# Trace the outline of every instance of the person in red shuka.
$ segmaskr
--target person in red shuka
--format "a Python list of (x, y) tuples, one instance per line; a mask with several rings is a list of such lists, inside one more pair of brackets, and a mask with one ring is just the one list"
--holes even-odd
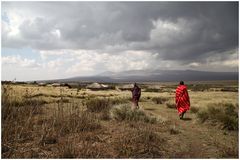
[(188, 93), (187, 88), (183, 81), (180, 81), (179, 85), (176, 89), (176, 98), (175, 96), (176, 108), (177, 108), (180, 119), (183, 119), (183, 117), (186, 112), (186, 111), (190, 109), (190, 99)]
[(140, 98), (141, 94), (141, 88), (138, 87), (136, 83), (134, 83), (134, 87), (131, 89), (132, 93), (132, 102), (133, 100), (132, 110), (135, 110), (137, 108), (138, 110), (139, 107), (138, 102)]

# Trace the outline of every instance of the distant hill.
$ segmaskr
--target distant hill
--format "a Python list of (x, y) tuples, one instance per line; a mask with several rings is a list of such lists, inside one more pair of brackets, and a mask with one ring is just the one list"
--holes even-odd
[(238, 80), (238, 72), (209, 72), (205, 71), (185, 70), (128, 70), (130, 71), (114, 72), (104, 72), (100, 74), (94, 76), (80, 77), (82, 76), (56, 80), (54, 81), (65, 82), (108, 82), (112, 83), (129, 82), (155, 82), (159, 81), (164, 82), (174, 82), (182, 80), (185, 81), (202, 81), (223, 80)]

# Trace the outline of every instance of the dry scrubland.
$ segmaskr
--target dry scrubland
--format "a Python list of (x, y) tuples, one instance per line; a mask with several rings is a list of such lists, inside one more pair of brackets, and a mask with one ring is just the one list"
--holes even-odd
[(210, 82), (202, 84), (196, 82), (188, 84), (191, 101), (191, 110), (187, 112), (185, 119), (179, 120), (174, 104), (174, 100), (176, 83), (152, 83), (140, 84), (142, 91), (142, 96), (140, 102), (141, 109), (137, 111), (133, 111), (129, 110), (131, 103), (130, 98), (132, 94), (128, 91), (113, 90), (99, 91), (92, 91), (82, 88), (82, 89), (62, 87), (55, 87), (47, 86), (2, 84), (2, 158), (209, 158), (238, 158), (238, 82)]

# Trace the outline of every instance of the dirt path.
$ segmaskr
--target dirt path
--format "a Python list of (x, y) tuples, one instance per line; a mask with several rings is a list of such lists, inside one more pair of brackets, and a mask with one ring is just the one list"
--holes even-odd
[[(162, 117), (168, 121), (169, 127), (179, 132), (175, 134), (170, 135), (169, 142), (171, 148), (170, 150), (170, 154), (174, 158), (222, 158), (226, 156), (228, 157), (235, 152), (236, 148), (237, 150), (239, 149), (232, 146), (238, 146), (238, 132), (233, 132), (222, 130), (214, 126), (209, 125), (198, 122), (196, 115), (188, 111), (185, 116), (184, 120), (180, 120), (177, 114), (177, 110), (175, 109), (168, 108), (164, 105), (157, 105), (152, 103), (144, 104), (143, 102), (143, 108), (149, 113)], [(149, 106), (145, 109), (144, 106)]]

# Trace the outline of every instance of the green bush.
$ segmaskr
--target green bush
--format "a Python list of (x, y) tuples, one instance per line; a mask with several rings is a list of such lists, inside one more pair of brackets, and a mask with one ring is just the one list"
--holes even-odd
[(128, 104), (121, 104), (123, 105), (118, 105), (113, 107), (111, 110), (111, 117), (116, 120), (121, 121), (125, 121), (123, 120), (130, 121), (142, 121), (148, 123), (156, 123), (157, 119), (155, 117), (151, 117), (145, 114), (145, 112), (140, 110), (136, 110), (132, 111), (131, 108), (132, 107)]
[(238, 114), (235, 110), (236, 107), (232, 104), (227, 103), (225, 104), (219, 103), (221, 104), (210, 104), (205, 110), (199, 111), (197, 115), (199, 119), (202, 123), (208, 120), (209, 121), (215, 123), (221, 123), (223, 129), (232, 130), (238, 130)]

